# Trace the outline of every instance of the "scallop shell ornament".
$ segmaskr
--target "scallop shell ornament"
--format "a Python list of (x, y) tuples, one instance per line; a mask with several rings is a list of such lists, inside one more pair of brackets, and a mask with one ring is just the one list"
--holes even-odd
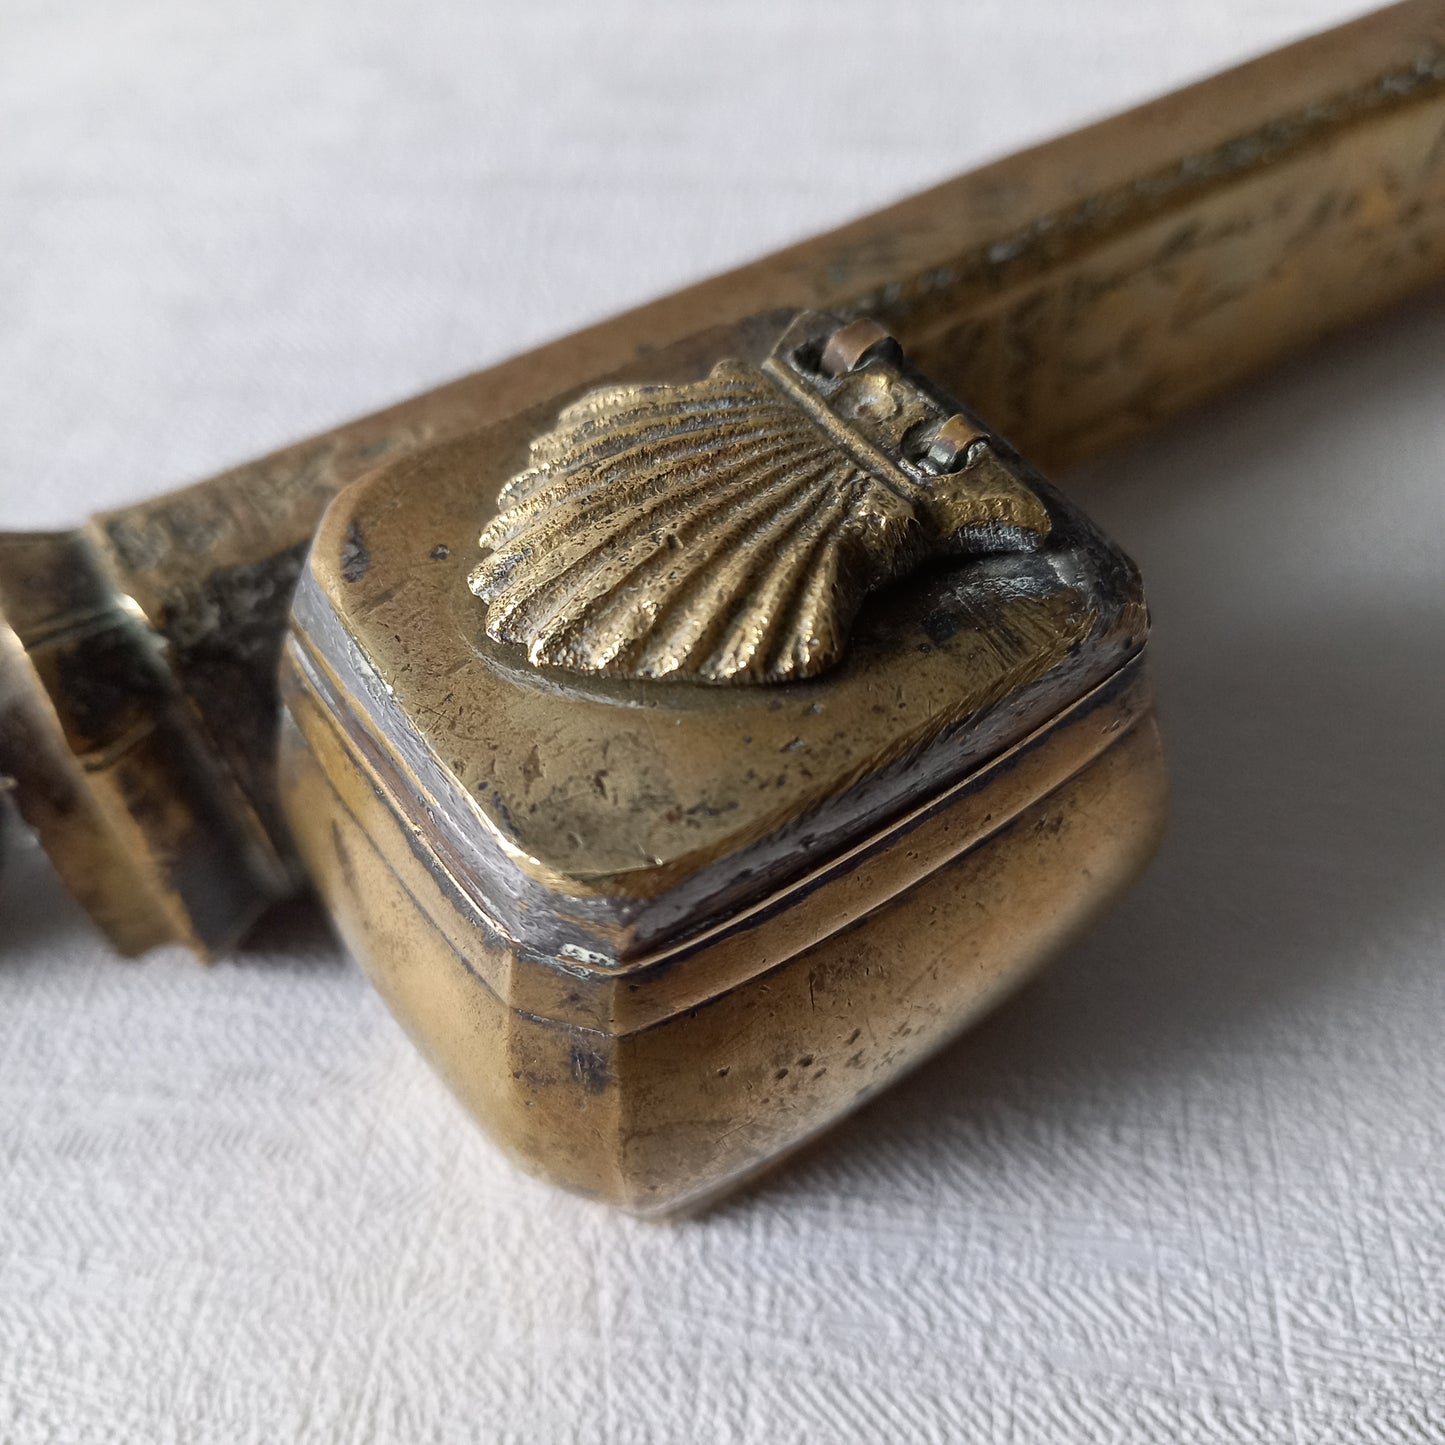
[(996, 462), (937, 477), (881, 458), (875, 448), (841, 445), (836, 428), (819, 424), (788, 387), (750, 363), (723, 360), (702, 380), (685, 384), (616, 386), (589, 393), (561, 411), (554, 428), (531, 443), (530, 466), (502, 487), (496, 516), (479, 539), (486, 556), (469, 578), (472, 591), (487, 603), (486, 632), (495, 641), (522, 646), (532, 664), (637, 678), (729, 683), (779, 683), (814, 677), (840, 660), (855, 616), (866, 595), (935, 555), (1029, 544), (1048, 531), (1048, 516), (1035, 496)]

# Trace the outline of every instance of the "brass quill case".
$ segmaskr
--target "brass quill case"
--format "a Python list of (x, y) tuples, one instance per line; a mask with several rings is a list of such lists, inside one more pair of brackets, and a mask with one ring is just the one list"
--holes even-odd
[(468, 1106), (523, 1164), (553, 1181), (644, 1213), (702, 1202), (799, 1144), (944, 1042), (1133, 878), (1157, 839), (1166, 787), (1142, 659), (1147, 623), (1138, 576), (1130, 562), (987, 428), (910, 369), (873, 324), (774, 313), (665, 349), (596, 387), (390, 464), (344, 494), (325, 519), (300, 588), (284, 669), (283, 793), (301, 854), (347, 939), (394, 1011)]
[[(1141, 662), (1145, 617), (1134, 569), (985, 426), (992, 423), (1047, 467), (1063, 467), (1140, 434), (1316, 340), (1445, 278), (1445, 5), (1407, 0), (255, 461), (58, 533), (0, 532), (0, 800), (36, 831), (69, 889), (123, 954), (177, 941), (207, 959), (233, 949), (262, 911), (312, 878), (411, 1033), (494, 1132), (542, 1174), (646, 1212), (690, 1204), (775, 1157), (942, 1041), (1121, 886), (1147, 855), (1162, 815), (1163, 779)], [(903, 363), (891, 331), (922, 370), (979, 408), (968, 413)], [(277, 771), (278, 660), (287, 709)], [(835, 316), (771, 312), (805, 303)]]

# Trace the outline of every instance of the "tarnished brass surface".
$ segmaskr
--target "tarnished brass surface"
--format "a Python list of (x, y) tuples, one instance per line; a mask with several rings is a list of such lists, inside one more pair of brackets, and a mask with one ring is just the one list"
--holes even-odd
[[(897, 847), (874, 872), (859, 868), (809, 918), (789, 909), (798, 937), (773, 939), (785, 957), (737, 959), (758, 943), (750, 936), (736, 944), (738, 983), (702, 998), (674, 988), (679, 970), (660, 961), (642, 1006), (629, 976), (553, 979), (553, 1000), (510, 997), (505, 984), (532, 982), (518, 953), (460, 909), (446, 873), (420, 861), (381, 784), (356, 763), (329, 716), (291, 685), (282, 768), (300, 845), (345, 940), (410, 1036), (493, 1138), (526, 1168), (557, 1184), (642, 1213), (664, 1213), (700, 1204), (779, 1159), (932, 1053), (1023, 979), (1129, 885), (1152, 854), (1166, 806), (1166, 777), (1153, 715), (1111, 711), (1097, 717), (1087, 737), (1062, 739), (1049, 773), (1065, 780), (1020, 808), (1007, 771), (958, 804), (959, 816), (935, 815), (928, 854), (915, 859)], [(600, 993), (588, 1022), (569, 1025), (536, 1010), (564, 1001), (579, 982)], [(850, 904), (859, 921), (835, 936), (833, 908)], [(907, 875), (937, 864), (910, 888)], [(1048, 784), (1030, 777), (1020, 791)]]
[[(1049, 531), (1049, 517), (1000, 444), (976, 421), (946, 408), (882, 346), (898, 347), (872, 322), (847, 324), (811, 314), (795, 323), (759, 365), (724, 358), (700, 381), (673, 385), (629, 385), (588, 392), (563, 410), (555, 426), (531, 442), (528, 469), (505, 482), (479, 545), (492, 554), (471, 573), (470, 589), (488, 604), (486, 629), (492, 640), (522, 644), (531, 663), (640, 678), (686, 678), (711, 682), (784, 682), (814, 676), (838, 662), (862, 598), (935, 557), (1036, 545)], [(830, 366), (838, 337), (868, 327), (868, 346)]]
[[(486, 637), (487, 606), (460, 587), (468, 561), (457, 530), (510, 494), (507, 480), (559, 409), (554, 402), (382, 468), (340, 497), (323, 522), (300, 587), (284, 669), (283, 791), (307, 868), (397, 1014), (483, 1121), (545, 1177), (642, 1211), (672, 1210), (721, 1190), (827, 1124), (934, 1047), (1036, 962), (1047, 940), (1108, 898), (1151, 848), (1162, 816), (1163, 778), (1142, 660), (1147, 621), (1136, 569), (1003, 442), (988, 447), (1009, 479), (1007, 522), (1026, 501), (1033, 524), (1026, 548), (1011, 534), (985, 556), (953, 549), (861, 605), (852, 644), (828, 672), (768, 686), (697, 688), (684, 676), (608, 678), (583, 669), (538, 668), (519, 645)], [(783, 312), (712, 331), (650, 355), (609, 379), (604, 396), (635, 396), (645, 375), (655, 397), (708, 396), (718, 375), (756, 377), (768, 365), (815, 366), (835, 321)], [(918, 406), (869, 420), (890, 449), (877, 474), (914, 432), (920, 459), (961, 409), (898, 359), (879, 356), (847, 375), (886, 384)], [(706, 432), (693, 461), (700, 484), (730, 465), (731, 435)], [(709, 602), (711, 575), (729, 575), (730, 552), (703, 550), (686, 602)], [(626, 504), (627, 468), (597, 477), (595, 501)], [(999, 902), (998, 924), (979, 930), (980, 888)], [(1030, 915), (1004, 922), (1016, 886)], [(646, 532), (644, 554), (668, 553), (666, 537)], [(769, 420), (770, 444), (786, 457), (787, 437)], [(823, 463), (836, 467), (831, 421)], [(899, 486), (935, 481), (919, 468)]]
[[(1036, 461), (1053, 468), (1134, 434), (1337, 326), (1369, 314), (1445, 273), (1445, 2), (1410, 0), (1099, 124), (971, 173), (857, 222), (191, 488), (106, 515), (43, 544), (73, 557), (90, 597), (77, 608), (64, 568), (36, 570), (27, 538), (0, 541), (0, 768), (71, 888), (124, 951), (181, 938), (205, 953), (225, 946), (299, 877), (277, 801), (273, 768), (275, 668), (292, 585), (319, 514), (337, 490), (381, 462), (579, 389), (648, 349), (773, 306), (810, 306), (880, 321), (930, 374)], [(106, 666), (58, 667), (61, 636), (105, 642)], [(90, 672), (124, 682), (108, 691), (74, 682)]]
[(183, 941), (203, 954), (229, 946), (256, 912), (259, 899), (283, 896), (294, 884), (244, 792), (197, 722), (159, 640), (114, 583), (85, 533), (0, 534), (0, 769), (18, 780), (14, 795), (73, 893), (105, 928), (119, 950), (132, 954), (167, 941)]
[[(863, 783), (869, 817), (882, 816), (998, 747), (999, 733), (1036, 725), (1057, 711), (1055, 670), (1092, 685), (1122, 666), (1142, 646), (1146, 623), (1136, 571), (1033, 471), (1028, 486), (1051, 510), (1046, 545), (928, 568), (911, 585), (876, 595), (862, 615), (842, 665), (812, 681), (779, 688), (699, 688), (535, 670), (520, 648), (492, 643), (485, 635), (486, 607), (466, 588), (472, 530), (558, 407), (546, 402), (493, 427), (397, 461), (347, 490), (322, 525), (298, 593), (289, 652), (340, 699), (351, 697), (401, 730), (389, 746), (405, 760), (400, 790), (430, 799), (429, 844), (451, 834), (458, 851), (487, 849), (519, 895), (529, 878), (548, 890), (635, 899), (659, 897), (758, 839), (785, 857), (806, 837), (812, 851), (855, 822), (840, 811), (851, 788)], [(757, 361), (770, 353), (793, 313), (773, 314), (707, 333), (633, 364), (617, 382), (641, 376), (682, 384), (708, 373), (722, 355)], [(609, 948), (614, 923), (630, 939), (644, 924), (625, 908), (606, 921), (574, 915), (579, 947)], [(622, 784), (642, 768), (647, 774), (646, 807)], [(513, 912), (516, 900), (500, 894), (486, 903), (492, 913)], [(985, 731), (960, 729), (964, 718), (989, 713)], [(491, 866), (457, 864), (464, 872), (490, 874)], [(657, 709), (666, 702), (666, 730), (659, 731)]]

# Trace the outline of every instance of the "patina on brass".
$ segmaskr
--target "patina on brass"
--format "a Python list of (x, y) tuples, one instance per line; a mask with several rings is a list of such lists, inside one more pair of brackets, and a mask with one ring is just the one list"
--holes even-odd
[[(554, 427), (531, 442), (528, 468), (504, 484), (479, 544), (492, 555), (471, 573), (470, 589), (487, 603), (487, 634), (496, 641), (520, 643), (532, 663), (640, 678), (685, 678), (716, 683), (783, 682), (816, 675), (839, 661), (850, 624), (865, 595), (936, 557), (1036, 545), (1049, 533), (1048, 513), (1013, 468), (1007, 448), (899, 369), (897, 344), (873, 322), (839, 324), (811, 315), (796, 322), (758, 366), (725, 358), (700, 381), (678, 385), (628, 385), (589, 392), (565, 408)], [(832, 365), (840, 339), (866, 326), (870, 343), (841, 366)]]
[[(1133, 568), (999, 438), (1054, 468), (1134, 435), (1307, 342), (1445, 275), (1445, 2), (1409, 0), (443, 388), (168, 497), (97, 517), (75, 532), (0, 535), (0, 777), (73, 890), (123, 952), (177, 939), (210, 956), (310, 871), (379, 988), (464, 1099), (510, 1148), (546, 1176), (647, 1212), (689, 1204), (761, 1167), (946, 1039), (1121, 888), (1147, 857), (1162, 814), (1163, 773), (1141, 660), (1144, 614)], [(843, 528), (875, 516), (884, 535), (838, 545), (839, 585), (793, 625), (746, 593), (697, 610), (659, 584), (617, 611), (618, 593), (541, 599), (559, 576), (528, 542), (530, 489), (578, 515), (575, 404), (605, 384), (612, 401), (586, 403), (606, 427), (643, 387), (714, 396), (730, 361), (763, 375), (798, 307), (833, 313), (802, 396), (818, 465), (841, 478)], [(298, 596), (286, 659), (282, 790), (276, 771), (277, 670), (286, 616), (312, 531), (328, 502), (353, 481), (323, 524)], [(704, 547), (687, 559), (685, 584), (716, 589), (732, 552)], [(895, 376), (936, 405), (922, 426), (890, 414)], [(699, 635), (659, 633), (647, 597), (664, 597)], [(576, 554), (609, 571), (616, 538), (602, 526)], [(469, 591), (478, 523), (491, 549)], [(810, 494), (812, 537), (838, 541)], [(755, 516), (765, 528), (782, 510), (773, 491)]]
[[(225, 673), (234, 687), (229, 746), (220, 749), (183, 684), (193, 676), (176, 670), (185, 653), (159, 636), (121, 586), (91, 532), (0, 534), (0, 771), (14, 779), (13, 795), (75, 897), (101, 922), (118, 950), (133, 954), (167, 941), (183, 941), (204, 955), (230, 946), (263, 900), (279, 898), (295, 887), (299, 877), (282, 829), (274, 786), (274, 720), (262, 724), (248, 679), (256, 648), (274, 656), (279, 618), (267, 618), (264, 608), (234, 618), (234, 637), (219, 629), (191, 654), (196, 679)], [(271, 572), (258, 587), (283, 588), (282, 579)]]
[(0, 769), (70, 888), (123, 952), (181, 940), (206, 956), (229, 946), (268, 903), (296, 887), (301, 875), (280, 811), (274, 772), (275, 670), (292, 589), (314, 526), (335, 492), (379, 463), (582, 388), (645, 351), (769, 307), (810, 305), (864, 321), (828, 361), (830, 374), (868, 351), (873, 320), (904, 343), (917, 362), (1038, 463), (1053, 469), (1134, 435), (1320, 336), (1445, 276), (1445, 2), (1409, 0), (1106, 121), (973, 172), (859, 221), (193, 487), (95, 518), (74, 533), (0, 536)]
[[(965, 412), (903, 361), (881, 350), (824, 387), (818, 361), (837, 319), (777, 312), (700, 335), (634, 363), (580, 403), (566, 396), (381, 468), (340, 497), (323, 522), (300, 586), (284, 666), (283, 790), (302, 857), (347, 940), (402, 1022), (488, 1129), (543, 1177), (641, 1212), (671, 1211), (717, 1194), (815, 1133), (941, 1044), (1131, 878), (1154, 847), (1166, 788), (1142, 658), (1147, 622), (1138, 575), (1128, 560), (1002, 441), (973, 442), (961, 473), (932, 473), (924, 464), (937, 432)], [(703, 688), (682, 668), (642, 676), (530, 656), (524, 639), (488, 636), (491, 608), (466, 588), (469, 525), (513, 491), (521, 459), (572, 455), (578, 418), (601, 417), (605, 455), (617, 398), (713, 406), (720, 383), (740, 377), (769, 397), (765, 435), (779, 460), (789, 456), (784, 418), (800, 414), (815, 461), (847, 503), (853, 486), (886, 490), (874, 527), (946, 508), (940, 538), (977, 513), (982, 550), (950, 545), (885, 589), (843, 595), (856, 617), (849, 646), (814, 676)], [(707, 657), (733, 657), (731, 623), (766, 612), (773, 594), (731, 593), (736, 546), (698, 549), (672, 622), (709, 639)], [(735, 464), (733, 433), (710, 426), (690, 441), (692, 485), (725, 484)], [(599, 564), (677, 557), (665, 527), (605, 534)], [(586, 493), (604, 516), (636, 500), (636, 455), (624, 447)], [(766, 533), (778, 509), (765, 487), (755, 523)], [(568, 556), (550, 535), (538, 548)]]

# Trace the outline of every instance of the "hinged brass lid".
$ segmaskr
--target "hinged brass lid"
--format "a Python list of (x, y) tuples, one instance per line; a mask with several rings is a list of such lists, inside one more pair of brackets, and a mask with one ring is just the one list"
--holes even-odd
[[(396, 806), (415, 816), (417, 841), (496, 928), (530, 955), (585, 969), (617, 969), (679, 945), (720, 918), (757, 905), (1021, 741), (1113, 675), (1142, 647), (1147, 623), (1137, 574), (1126, 558), (983, 424), (882, 347), (865, 348), (834, 375), (822, 362), (837, 319), (783, 312), (718, 329), (642, 359), (583, 400), (566, 395), (506, 422), (400, 460), (350, 488), (323, 523), (297, 601), (291, 653), (332, 713), (389, 775)], [(904, 565), (871, 579), (843, 568), (831, 591), (836, 613), (853, 625), (817, 675), (774, 685), (715, 686), (596, 670), (547, 666), (550, 654), (499, 628), (466, 581), (486, 559), (477, 531), (497, 555), (510, 533), (494, 519), (499, 491), (561, 453), (546, 439), (590, 416), (616, 419), (619, 395), (666, 401), (715, 377), (762, 374), (866, 488), (891, 471), (889, 497), (955, 509), (951, 523), (916, 524)], [(530, 492), (514, 483), (507, 501), (523, 506)], [(722, 628), (753, 600), (742, 595)]]

